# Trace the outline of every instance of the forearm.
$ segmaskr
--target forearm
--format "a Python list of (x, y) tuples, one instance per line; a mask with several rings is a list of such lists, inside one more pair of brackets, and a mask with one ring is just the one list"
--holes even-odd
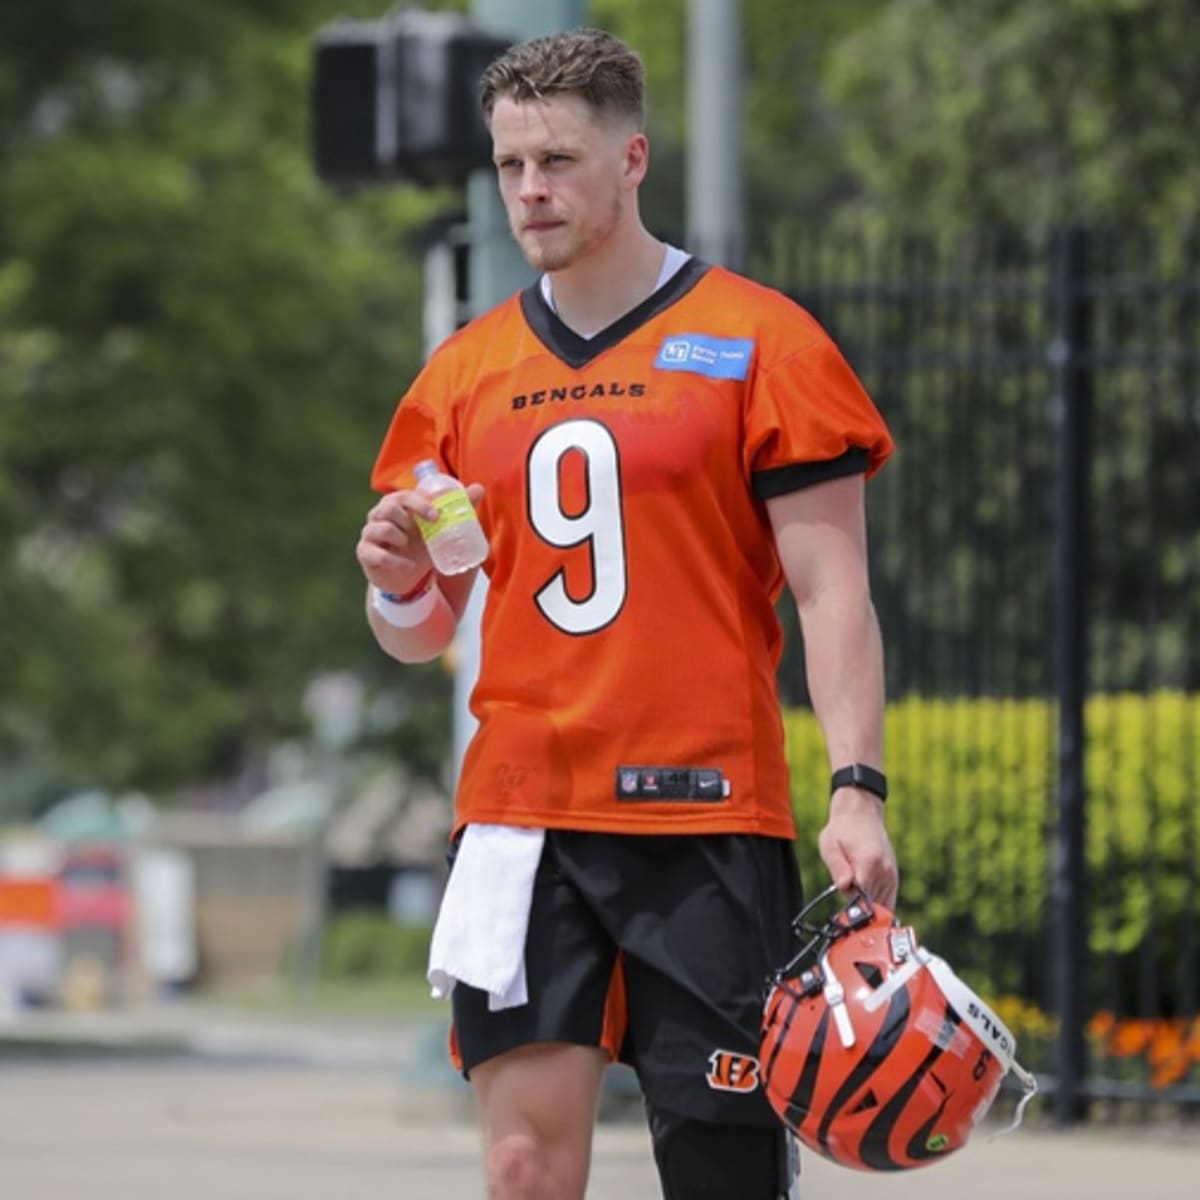
[[(858, 763), (884, 771), (884, 684), (881, 634), (870, 596), (862, 480), (846, 477), (774, 499), (767, 505), (777, 532), (780, 554), (797, 607), (804, 640), (808, 684), (812, 706), (823, 731), (831, 772)], [(845, 785), (832, 792), (828, 820), (818, 838), (818, 848), (836, 886), (844, 892), (854, 884), (889, 908), (894, 907), (898, 883), (896, 859), (884, 826), (884, 800), (865, 788)]]
[[(366, 599), (366, 614), (369, 625), (379, 645), (389, 656), (403, 663), (418, 663), (432, 660), (444, 652), (454, 637), (458, 622), (457, 591), (462, 587), (458, 581), (448, 584), (439, 577), (434, 577), (432, 603), (428, 612), (416, 624), (401, 626), (391, 623), (377, 605), (374, 588), (368, 587)], [(411, 606), (401, 606), (400, 616), (404, 620), (408, 615), (403, 611)]]
[(882, 643), (877, 619), (865, 582), (852, 578), (819, 592), (797, 606), (804, 639), (808, 688), (813, 709), (822, 728), (832, 770), (858, 762), (884, 770), (884, 688)]

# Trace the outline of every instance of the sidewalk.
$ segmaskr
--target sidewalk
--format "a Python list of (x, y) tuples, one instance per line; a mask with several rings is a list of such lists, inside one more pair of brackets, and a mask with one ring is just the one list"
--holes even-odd
[(55, 1057), (103, 1056), (141, 1058), (172, 1055), (204, 1058), (349, 1067), (399, 1064), (430, 1052), (424, 1044), (438, 1028), (434, 1022), (400, 1016), (261, 1012), (189, 1000), (82, 1013), (43, 1009), (25, 1009), (0, 1015), (0, 1060), (5, 1055), (39, 1053)]
[[(178, 1200), (332, 1200), (343, 1195), (429, 1200), (482, 1198), (479, 1145), (467, 1088), (428, 1062), (440, 1042), (428, 1025), (371, 1020), (279, 1019), (189, 1006), (82, 1018), (26, 1013), (0, 1030), (0, 1193), (28, 1200), (161, 1200), (165, 1191)], [(1187, 1200), (1200, 1194), (1200, 1125), (1189, 1128), (1094, 1128), (1067, 1135), (1034, 1126), (995, 1140), (982, 1130), (960, 1154), (921, 1171), (883, 1177), (842, 1170), (812, 1156), (806, 1157), (803, 1200)], [(589, 1200), (654, 1200), (659, 1194), (645, 1130), (632, 1106), (598, 1128)]]

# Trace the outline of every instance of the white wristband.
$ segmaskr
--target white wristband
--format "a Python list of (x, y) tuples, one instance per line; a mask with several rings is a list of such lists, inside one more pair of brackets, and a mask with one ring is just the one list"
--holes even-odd
[(398, 628), (413, 628), (419, 626), (433, 613), (441, 599), (441, 593), (435, 581), (429, 587), (413, 600), (405, 602), (399, 602), (386, 598), (378, 588), (372, 587), (372, 606), (389, 625)]

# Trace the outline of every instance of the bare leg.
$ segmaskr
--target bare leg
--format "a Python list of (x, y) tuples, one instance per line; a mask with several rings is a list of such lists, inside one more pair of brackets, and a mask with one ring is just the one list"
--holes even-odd
[(471, 1080), (480, 1104), (483, 1123), (489, 1200), (583, 1200), (589, 1171), (594, 1122), (607, 1055), (601, 1049), (560, 1043), (539, 1043), (518, 1048), (482, 1063), (471, 1071)]

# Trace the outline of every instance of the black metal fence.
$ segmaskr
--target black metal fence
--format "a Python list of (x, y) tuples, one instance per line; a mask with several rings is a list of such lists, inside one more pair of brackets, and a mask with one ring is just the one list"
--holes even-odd
[[(1200, 236), (1072, 229), (1037, 237), (1005, 232), (951, 244), (917, 237), (884, 241), (783, 237), (757, 251), (752, 272), (794, 296), (830, 330), (890, 422), (899, 452), (869, 489), (874, 588), (887, 648), (888, 764), (896, 792), (891, 819), (903, 874), (902, 910), (930, 945), (996, 998), (1067, 1120), (1091, 1100), (1118, 1097), (1200, 1103), (1200, 289)], [(780, 680), (786, 700), (804, 702), (802, 649), (794, 636)]]

